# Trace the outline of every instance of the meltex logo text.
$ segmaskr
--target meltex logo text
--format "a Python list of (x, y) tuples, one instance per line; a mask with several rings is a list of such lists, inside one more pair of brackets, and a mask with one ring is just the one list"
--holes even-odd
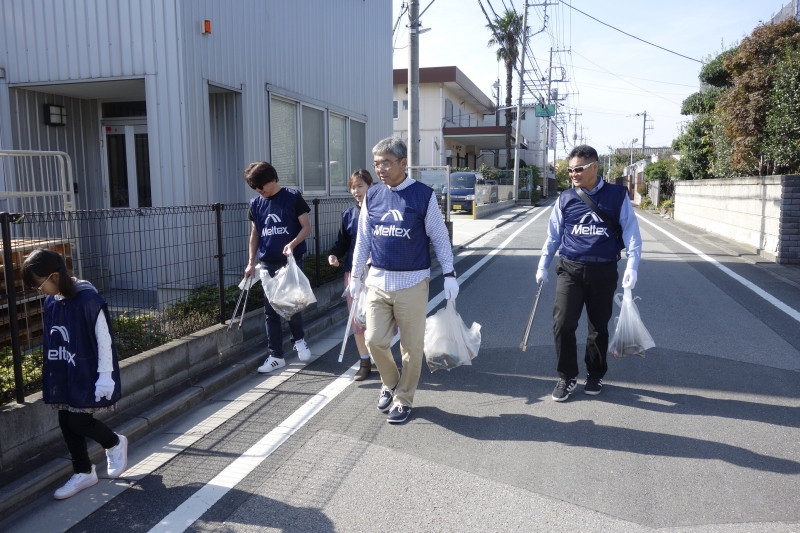
[[(594, 225), (600, 223), (601, 221), (595, 213), (587, 213), (580, 219), (579, 223), (572, 227), (571, 235), (583, 235), (598, 236), (603, 235), (607, 237), (609, 236), (606, 227), (598, 226)], [(591, 224), (585, 224), (590, 221), (591, 221)]]
[(270, 222), (276, 223), (281, 223), (281, 220), (278, 215), (274, 214), (268, 214), (265, 220), (265, 226), (262, 231), (262, 236), (266, 237), (274, 235), (288, 234), (288, 227), (268, 227)]
[(48, 355), (47, 353), (48, 360), (55, 361), (61, 360), (65, 361), (69, 364), (76, 366), (74, 359), (76, 354), (70, 353), (65, 347), (61, 346), (57, 349), (48, 350)]
[[(410, 239), (410, 230), (398, 227), (393, 224), (389, 226), (377, 225), (372, 233), (376, 236), (403, 237)], [(395, 221), (403, 221), (402, 213), (396, 209), (391, 209), (380, 218), (381, 222), (389, 218)]]

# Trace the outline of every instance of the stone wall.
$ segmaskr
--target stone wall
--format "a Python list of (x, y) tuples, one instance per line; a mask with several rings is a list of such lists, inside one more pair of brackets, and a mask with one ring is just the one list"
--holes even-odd
[[(781, 223), (784, 210), (783, 187), (784, 181), (797, 176), (767, 176), (742, 178), (684, 181), (678, 181), (675, 185), (675, 201), (674, 218), (755, 248), (763, 255), (777, 260), (781, 241)], [(795, 212), (789, 203), (789, 212)]]
[(777, 262), (784, 264), (800, 264), (800, 175), (781, 176), (781, 201), (782, 205), (779, 224), (780, 235)]

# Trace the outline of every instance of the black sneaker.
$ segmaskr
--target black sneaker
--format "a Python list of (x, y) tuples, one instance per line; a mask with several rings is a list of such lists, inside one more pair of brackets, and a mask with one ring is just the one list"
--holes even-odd
[(410, 416), (412, 408), (401, 404), (394, 404), (389, 412), (387, 418), (387, 422), (396, 424), (405, 422)]
[(552, 393), (552, 398), (554, 401), (561, 402), (565, 401), (573, 391), (577, 384), (577, 380), (574, 378), (568, 380), (560, 379)]
[(587, 376), (586, 381), (584, 386), (584, 390), (585, 394), (590, 395), (597, 395), (601, 393), (602, 389), (602, 378), (594, 378)]
[(386, 413), (390, 408), (393, 400), (394, 394), (394, 388), (390, 389), (384, 385), (382, 385), (377, 405), (377, 409), (382, 412)]

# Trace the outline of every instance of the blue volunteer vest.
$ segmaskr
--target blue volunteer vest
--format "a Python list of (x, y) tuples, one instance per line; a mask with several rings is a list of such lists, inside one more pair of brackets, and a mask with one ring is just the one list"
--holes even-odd
[[(572, 261), (584, 263), (607, 263), (619, 261), (623, 245), (602, 220), (580, 197), (574, 189), (568, 189), (562, 193), (559, 200), (564, 222), (564, 231), (559, 252), (560, 256)], [(619, 226), (621, 209), (627, 195), (627, 190), (623, 187), (605, 182), (598, 192), (590, 197), (607, 216)]]
[(95, 384), (99, 377), (98, 370), (98, 350), (95, 326), (99, 313), (104, 313), (112, 337), (111, 321), (105, 301), (93, 290), (82, 290), (74, 298), (57, 300), (52, 296), (46, 297), (44, 305), (43, 368), (43, 399), (46, 404), (65, 404), (77, 408), (106, 407), (116, 403), (121, 396), (119, 364), (115, 346), (112, 339), (112, 358), (113, 366), (112, 377), (116, 385), (111, 400), (102, 397), (100, 401), (95, 401)]
[(358, 222), (360, 214), (360, 209), (357, 204), (346, 209), (342, 213), (342, 224), (344, 229), (350, 237), (350, 243), (347, 255), (343, 265), (345, 272), (350, 272), (352, 269), (352, 262), (358, 231)]
[(383, 270), (396, 271), (410, 271), (430, 269), (431, 261), (429, 239), (425, 227), (425, 219), (433, 190), (428, 186), (416, 181), (411, 186), (399, 191), (394, 191), (384, 185), (378, 185), (369, 189), (367, 193), (367, 207), (369, 214), (369, 222), (372, 235), (371, 257), (373, 266)]
[[(259, 238), (258, 254), (261, 262), (285, 262), (286, 258), (283, 254), (283, 248), (299, 234), (301, 227), (296, 210), (297, 190), (283, 187), (274, 197), (266, 199), (258, 195), (250, 200), (250, 208)], [(294, 248), (293, 254), (298, 261), (305, 253), (307, 248), (305, 240)]]

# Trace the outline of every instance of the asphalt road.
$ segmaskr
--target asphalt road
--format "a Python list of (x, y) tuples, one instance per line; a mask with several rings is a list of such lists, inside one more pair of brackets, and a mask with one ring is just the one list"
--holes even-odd
[[(644, 252), (635, 293), (641, 317), (658, 345), (643, 358), (611, 359), (601, 396), (584, 396), (581, 385), (565, 404), (549, 399), (556, 380), (552, 325), (555, 273), (545, 287), (527, 353), (518, 348), (533, 296), (535, 270), (550, 208), (537, 208), (480, 239), (462, 252), (455, 269), (462, 276), (500, 246), (505, 245), (462, 283), (457, 308), (466, 323), (480, 322), (484, 341), (474, 365), (431, 374), (425, 365), (410, 422), (392, 427), (374, 407), (380, 385), (376, 372), (368, 382), (350, 383), (345, 371), (358, 360), (352, 340), (343, 363), (337, 363), (342, 326), (312, 343), (312, 351), (321, 356), (303, 368), (297, 363), (286, 381), (254, 375), (131, 447), (132, 466), (151, 459), (156, 466), (149, 473), (112, 482), (107, 480), (62, 503), (45, 496), (1, 525), (1, 530), (27, 532), (267, 531), (298, 532), (437, 531), (800, 532), (800, 325), (794, 317), (718, 267), (656, 229), (664, 229), (795, 311), (800, 310), (800, 286), (771, 265), (738, 257), (737, 247), (686, 226), (640, 213)], [(239, 470), (242, 455), (270, 435), (279, 435), (283, 443), (247, 470)], [(190, 503), (202, 511), (185, 526), (175, 519)], [(441, 275), (431, 281), (431, 298), (442, 292)], [(220, 473), (240, 472), (227, 490)], [(174, 444), (194, 431), (198, 432), (188, 448)], [(203, 508), (200, 496), (215, 491), (219, 497)], [(216, 416), (220, 419), (206, 431), (197, 427)], [(234, 405), (243, 407), (224, 416), (219, 409)], [(158, 462), (153, 454), (170, 449), (174, 451)], [(288, 430), (285, 420), (303, 421)], [(586, 324), (582, 319), (578, 337), (585, 336)]]

